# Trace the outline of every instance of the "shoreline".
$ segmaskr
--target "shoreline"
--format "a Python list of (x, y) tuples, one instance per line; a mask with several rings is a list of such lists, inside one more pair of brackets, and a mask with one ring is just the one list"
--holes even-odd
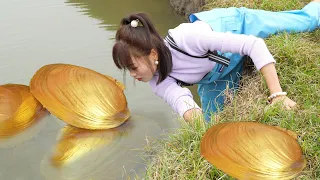
[(205, 0), (169, 0), (169, 2), (171, 6), (178, 14), (182, 15), (187, 18), (191, 13), (197, 12), (201, 10), (201, 9), (205, 4)]

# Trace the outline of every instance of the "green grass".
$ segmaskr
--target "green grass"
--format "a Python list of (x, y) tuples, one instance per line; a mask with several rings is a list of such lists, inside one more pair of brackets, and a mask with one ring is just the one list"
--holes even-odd
[[(167, 134), (165, 139), (150, 142), (145, 148), (146, 151), (151, 157), (146, 174), (144, 179), (166, 179), (170, 180), (199, 179), (233, 179), (217, 169), (200, 156), (200, 144), (203, 134), (214, 124), (219, 122), (234, 121), (256, 121), (272, 125), (277, 125), (295, 132), (299, 135), (299, 142), (307, 159), (307, 166), (299, 177), (299, 179), (320, 179), (320, 42), (320, 29), (313, 32), (309, 33), (290, 34), (284, 33), (270, 37), (266, 41), (267, 45), (277, 61), (276, 66), (283, 90), (287, 92), (290, 98), (297, 102), (298, 106), (295, 110), (286, 111), (280, 106), (270, 106), (266, 104), (266, 98), (269, 94), (267, 87), (260, 73), (254, 71), (250, 76), (244, 75), (242, 82), (242, 87), (238, 94), (231, 103), (227, 105), (219, 115), (212, 118), (212, 123), (206, 124), (198, 121), (192, 125), (187, 124), (182, 121), (182, 127), (178, 129), (173, 133)], [(246, 7), (277, 11), (282, 10), (297, 9), (302, 7), (308, 2), (295, 0), (290, 1), (272, 0), (263, 0), (259, 1), (249, 0), (240, 2), (233, 0), (226, 1), (218, 0), (216, 1), (208, 1), (204, 9), (208, 9), (215, 7), (246, 6)]]

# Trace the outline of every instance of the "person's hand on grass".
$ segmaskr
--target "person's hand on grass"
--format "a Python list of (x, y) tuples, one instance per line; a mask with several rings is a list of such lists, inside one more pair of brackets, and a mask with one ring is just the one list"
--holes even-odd
[(286, 96), (280, 96), (278, 97), (277, 97), (273, 99), (272, 98), (271, 105), (279, 102), (282, 102), (285, 108), (288, 110), (295, 108), (297, 105), (298, 104)]

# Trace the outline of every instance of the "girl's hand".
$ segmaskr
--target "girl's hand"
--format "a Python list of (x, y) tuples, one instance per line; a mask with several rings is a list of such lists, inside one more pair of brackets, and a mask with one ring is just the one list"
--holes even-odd
[[(281, 88), (274, 63), (270, 63), (261, 68), (261, 71), (266, 81), (268, 87), (271, 94), (278, 92), (282, 92), (282, 88)], [(279, 96), (277, 97), (272, 99), (271, 104), (273, 104), (277, 102), (282, 101), (285, 108), (289, 110), (296, 106), (296, 103), (290, 99), (286, 96)]]
[(183, 116), (184, 119), (188, 122), (192, 122), (196, 119), (194, 118), (198, 118), (202, 116), (203, 116), (202, 110), (197, 108), (192, 108), (194, 109), (191, 109), (185, 112)]
[(283, 104), (286, 109), (289, 110), (295, 107), (296, 107), (296, 102), (295, 102), (286, 96), (280, 96), (278, 97), (277, 97), (273, 99), (272, 98), (271, 104), (276, 104), (274, 103), (281, 102), (281, 100)]

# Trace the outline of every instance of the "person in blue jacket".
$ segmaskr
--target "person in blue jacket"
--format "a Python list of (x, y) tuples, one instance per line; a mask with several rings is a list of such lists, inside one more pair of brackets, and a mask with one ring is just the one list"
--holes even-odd
[[(222, 32), (228, 32), (238, 34), (253, 35), (262, 38), (266, 38), (281, 32), (295, 33), (302, 32), (310, 32), (315, 30), (320, 27), (320, 0), (313, 0), (301, 9), (299, 10), (294, 10), (274, 12), (270, 11), (255, 9), (249, 9), (244, 7), (238, 8), (234, 7), (226, 8), (217, 8), (192, 14), (188, 17), (191, 23), (198, 21), (198, 20), (203, 21), (210, 25), (213, 31)], [(219, 109), (222, 110), (225, 96), (220, 94), (225, 90), (227, 86), (237, 89), (240, 79), (238, 75), (242, 73), (243, 65), (241, 60), (243, 57), (238, 54), (230, 53), (223, 53), (222, 56), (229, 58), (231, 62), (238, 62), (240, 63), (227, 67), (218, 66), (203, 78), (198, 84), (198, 93), (201, 99), (202, 109), (206, 113), (206, 118), (208, 121), (210, 112), (215, 112)], [(293, 102), (288, 101), (288, 108), (292, 107)], [(275, 99), (276, 98), (281, 99), (281, 97), (275, 97), (271, 95), (269, 98)], [(224, 69), (222, 73), (217, 73), (220, 69)], [(226, 83), (227, 80), (230, 83)]]

